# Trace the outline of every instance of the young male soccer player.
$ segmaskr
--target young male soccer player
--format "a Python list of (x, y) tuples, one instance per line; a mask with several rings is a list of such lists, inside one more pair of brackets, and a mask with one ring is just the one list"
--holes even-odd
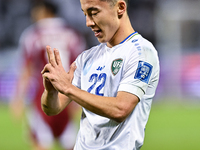
[[(80, 0), (82, 9), (86, 17), (86, 25), (90, 27), (101, 44), (86, 51), (79, 55), (75, 62), (71, 66), (68, 74), (63, 69), (58, 49), (51, 50), (50, 46), (46, 46), (49, 59), (49, 63), (44, 68), (42, 72), (45, 90), (41, 99), (42, 107), (45, 113), (49, 115), (54, 115), (60, 112), (72, 101), (74, 101), (82, 106), (83, 110), (80, 123), (80, 128), (74, 149), (77, 150), (139, 150), (143, 144), (145, 127), (147, 122), (151, 106), (153, 96), (154, 97), (159, 78), (159, 62), (156, 50), (150, 42), (145, 39), (132, 28), (127, 12), (127, 8), (128, 0)], [(68, 96), (68, 100), (63, 101), (59, 99), (58, 92)]]

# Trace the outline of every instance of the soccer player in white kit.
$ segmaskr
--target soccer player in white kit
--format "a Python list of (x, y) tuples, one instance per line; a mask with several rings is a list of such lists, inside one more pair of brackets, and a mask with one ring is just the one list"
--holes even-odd
[[(90, 27), (101, 44), (81, 53), (73, 64), (72, 64), (68, 73), (64, 71), (58, 50), (54, 48), (52, 53), (50, 46), (47, 46), (47, 51), (49, 58), (49, 62), (42, 71), (45, 90), (41, 99), (42, 108), (47, 115), (54, 115), (60, 112), (72, 101), (74, 101), (82, 106), (82, 114), (80, 124), (80, 128), (74, 149), (77, 150), (139, 150), (143, 144), (145, 128), (149, 115), (153, 98), (156, 90), (159, 79), (159, 62), (157, 52), (152, 44), (144, 38), (132, 28), (127, 12), (127, 8), (128, 0), (80, 0), (82, 9), (86, 17), (86, 25)], [(62, 101), (58, 96), (59, 92), (67, 96), (68, 100)]]

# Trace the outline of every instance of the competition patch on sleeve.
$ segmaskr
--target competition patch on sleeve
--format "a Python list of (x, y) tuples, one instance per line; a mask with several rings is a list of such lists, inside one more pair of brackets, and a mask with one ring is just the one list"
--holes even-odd
[(148, 63), (143, 61), (139, 61), (138, 66), (136, 73), (134, 77), (134, 79), (138, 79), (142, 81), (143, 82), (148, 83), (151, 75), (153, 66), (152, 65)]

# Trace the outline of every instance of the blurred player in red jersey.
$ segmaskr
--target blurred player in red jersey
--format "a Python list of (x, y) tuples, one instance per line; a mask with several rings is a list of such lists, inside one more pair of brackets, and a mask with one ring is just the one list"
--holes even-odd
[[(84, 38), (71, 28), (66, 25), (64, 21), (60, 18), (56, 17), (56, 13), (57, 9), (55, 5), (54, 5), (48, 1), (39, 1), (35, 3), (31, 11), (32, 19), (34, 19), (35, 23), (26, 29), (22, 34), (20, 40), (20, 49), (23, 54), (23, 66), (19, 77), (18, 84), (16, 89), (16, 93), (11, 103), (11, 108), (14, 115), (19, 117), (25, 109), (25, 115), (27, 116), (27, 120), (34, 146), (33, 149), (40, 150), (47, 150), (52, 148), (55, 139), (59, 141), (63, 149), (72, 149), (74, 145), (77, 132), (77, 127), (72, 123), (71, 119), (76, 110), (75, 108), (80, 108), (74, 103), (68, 107), (63, 112), (56, 116), (48, 116), (42, 111), (41, 106), (41, 96), (44, 90), (42, 77), (41, 75), (41, 71), (47, 62), (46, 49), (45, 51), (46, 45), (51, 44), (52, 48), (53, 47), (59, 48), (64, 66), (66, 70), (70, 70), (69, 69), (70, 64), (74, 61), (78, 54), (82, 52), (85, 48), (85, 41), (82, 39)], [(27, 99), (31, 99), (29, 101), (28, 109), (25, 104)], [(60, 96), (62, 98), (66, 98), (61, 95)]]

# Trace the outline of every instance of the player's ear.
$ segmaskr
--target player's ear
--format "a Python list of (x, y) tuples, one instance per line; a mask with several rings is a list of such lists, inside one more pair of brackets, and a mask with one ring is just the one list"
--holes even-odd
[(122, 0), (121, 0), (117, 2), (118, 4), (117, 3), (118, 9), (118, 15), (121, 16), (126, 12), (127, 8), (126, 2)]

